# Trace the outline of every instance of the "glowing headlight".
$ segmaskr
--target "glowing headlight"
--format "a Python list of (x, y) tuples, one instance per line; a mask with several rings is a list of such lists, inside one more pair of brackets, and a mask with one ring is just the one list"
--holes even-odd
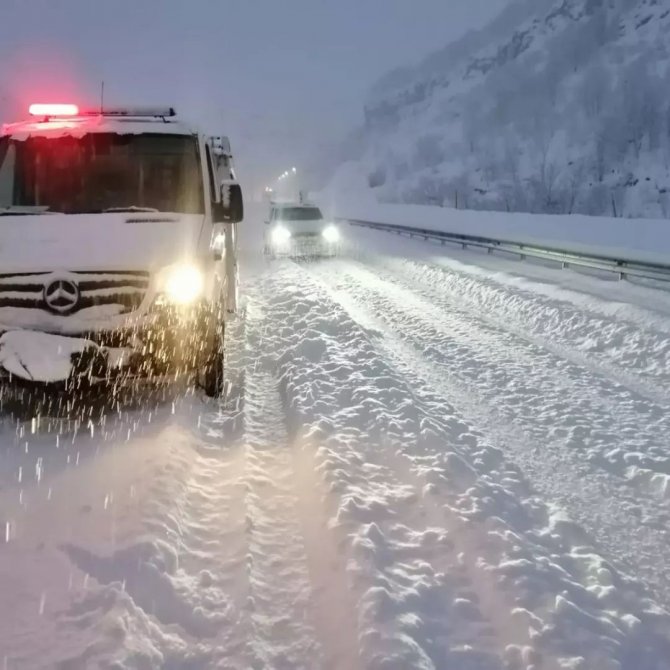
[(164, 287), (165, 294), (172, 303), (183, 305), (192, 303), (202, 295), (204, 288), (204, 277), (201, 271), (197, 267), (190, 265), (179, 265), (169, 269), (165, 282)]
[(340, 235), (339, 231), (337, 227), (333, 225), (329, 225), (324, 229), (322, 234), (326, 242), (332, 243), (336, 242), (340, 239)]
[(288, 242), (291, 237), (291, 233), (288, 229), (280, 225), (275, 227), (272, 231), (272, 241), (276, 244), (280, 244)]

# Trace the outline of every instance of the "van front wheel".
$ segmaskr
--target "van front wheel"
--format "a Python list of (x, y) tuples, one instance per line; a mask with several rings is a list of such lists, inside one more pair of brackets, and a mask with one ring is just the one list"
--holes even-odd
[(210, 359), (205, 365), (201, 373), (202, 378), (201, 385), (205, 395), (211, 398), (218, 398), (222, 396), (224, 385), (224, 370), (223, 351), (212, 354)]
[(204, 328), (203, 338), (207, 343), (203, 362), (198, 374), (198, 381), (199, 385), (207, 396), (211, 398), (217, 398), (222, 395), (224, 387), (224, 323), (223, 319), (217, 319), (218, 323), (214, 324), (210, 322), (209, 327)]

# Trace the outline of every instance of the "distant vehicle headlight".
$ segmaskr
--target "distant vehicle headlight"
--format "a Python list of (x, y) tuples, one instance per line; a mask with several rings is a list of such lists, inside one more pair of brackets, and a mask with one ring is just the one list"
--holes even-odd
[(291, 231), (284, 226), (278, 225), (273, 229), (271, 234), (273, 243), (280, 244), (288, 242), (291, 237)]
[(197, 266), (189, 264), (182, 264), (173, 266), (167, 269), (163, 286), (164, 294), (171, 304), (184, 305), (191, 304), (203, 295), (205, 284), (204, 276), (201, 270)]
[(322, 234), (324, 238), (327, 242), (332, 243), (339, 241), (340, 237), (340, 233), (338, 228), (334, 225), (329, 225), (324, 229)]

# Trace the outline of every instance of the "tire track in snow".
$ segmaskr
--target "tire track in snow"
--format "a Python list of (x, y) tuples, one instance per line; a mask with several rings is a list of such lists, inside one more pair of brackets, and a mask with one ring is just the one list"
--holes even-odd
[[(77, 442), (77, 469), (68, 469), (63, 483), (53, 476), (47, 480), (55, 488), (54, 501), (60, 501), (63, 485), (73, 497), (65, 518), (70, 519), (65, 537), (56, 527), (46, 551), (55, 554), (47, 572), (60, 576), (59, 591), (48, 591), (44, 644), (29, 644), (36, 631), (23, 627), (0, 657), (9, 670), (21, 668), (83, 667), (166, 668), (298, 668), (342, 670), (359, 667), (339, 650), (348, 626), (336, 629), (321, 626), (328, 618), (329, 596), (338, 585), (329, 585), (324, 597), (313, 597), (310, 564), (325, 574), (318, 551), (305, 557), (302, 522), (310, 513), (300, 509), (294, 453), (286, 432), (284, 411), (275, 375), (257, 362), (262, 353), (254, 340), (262, 323), (252, 315), (249, 339), (232, 325), (228, 349), (229, 372), (240, 381), (221, 407), (189, 398), (178, 401), (172, 417), (169, 406), (160, 408), (149, 435), (134, 436), (145, 420), (131, 413), (128, 417), (129, 432), (117, 425), (102, 463), (99, 456), (79, 462)], [(10, 548), (17, 565), (26, 551), (23, 519), (16, 516)], [(113, 534), (104, 544), (76, 521), (82, 517), (90, 527), (101, 520), (104, 497), (105, 531)], [(105, 469), (111, 460), (127, 469), (107, 485)], [(328, 531), (313, 526), (312, 548)], [(358, 652), (354, 623), (349, 647)], [(349, 611), (339, 619), (351, 624), (353, 620)], [(39, 520), (52, 518), (39, 507)], [(325, 659), (316, 636), (324, 641)], [(86, 509), (79, 518), (78, 501)], [(125, 514), (132, 524), (119, 522)]]
[[(376, 257), (372, 261), (380, 276), (416, 292), (446, 309), (452, 305), (494, 328), (508, 332), (513, 335), (593, 373), (595, 380), (605, 379), (630, 390), (630, 397), (620, 396), (620, 402), (640, 415), (639, 424), (647, 436), (640, 450), (615, 448), (609, 449), (602, 460), (604, 469), (623, 471), (623, 476), (644, 494), (670, 499), (670, 464), (664, 444), (652, 439), (668, 433), (670, 422), (670, 318), (629, 304), (608, 303), (602, 298), (594, 298), (559, 289), (560, 300), (553, 294), (557, 289), (524, 280), (515, 280), (504, 275), (486, 276), (479, 269), (457, 264), (457, 270), (403, 261), (389, 261)], [(633, 433), (626, 436), (627, 444), (640, 444)], [(601, 396), (606, 397), (608, 387), (605, 383)], [(634, 401), (636, 395), (651, 402)]]
[[(636, 654), (656, 669), (667, 652), (667, 613), (658, 619), (654, 606), (635, 582), (623, 577), (593, 549), (580, 528), (532, 495), (516, 470), (502, 464), (497, 471), (489, 468), (502, 460), (500, 452), (478, 444), (479, 439), (461, 425), (462, 441), (461, 448), (472, 464), (456, 453), (433, 448), (425, 452), (420, 449), (421, 439), (404, 453), (423, 476), (429, 475), (429, 483), (442, 488), (447, 497), (451, 488), (456, 491), (456, 503), (451, 503), (463, 518), (483, 523), (485, 518), (499, 527), (480, 532), (490, 539), (497, 561), (478, 559), (484, 570), (494, 572), (501, 583), (517, 592), (511, 616), (524, 616), (545, 649), (555, 655), (568, 651), (575, 654), (571, 662), (576, 662), (580, 653), (601, 667), (625, 667), (631, 643)], [(436, 414), (427, 413), (424, 419), (439, 436), (440, 417), (448, 406), (443, 400), (433, 397)], [(379, 361), (365, 359), (359, 353), (360, 363), (374, 375), (381, 375), (384, 386), (390, 383)], [(643, 635), (655, 640), (650, 651), (647, 642), (635, 642), (640, 632), (629, 630), (630, 611), (634, 620), (642, 622)], [(341, 338), (353, 347), (357, 338), (355, 332), (341, 324)], [(303, 290), (311, 299), (323, 302), (323, 298), (314, 287), (308, 285)], [(388, 419), (389, 435), (403, 423), (397, 417)], [(523, 663), (523, 648), (517, 645), (507, 650), (513, 655), (518, 652)], [(370, 332), (371, 320), (367, 318), (358, 334)], [(398, 393), (391, 393), (383, 405), (392, 407)], [(422, 401), (408, 389), (412, 404), (422, 406)], [(608, 603), (598, 601), (596, 593), (607, 594)], [(583, 626), (582, 635), (575, 636), (576, 627)], [(589, 617), (579, 624), (580, 612)], [(322, 266), (327, 277), (332, 266)], [(435, 395), (423, 388), (421, 394)], [(315, 316), (316, 321), (324, 321), (324, 316)], [(442, 438), (449, 444), (449, 432)]]
[(300, 528), (296, 518), (296, 502), (291, 485), (291, 460), (285, 431), (282, 427), (282, 412), (271, 375), (255, 372), (247, 376), (247, 398), (245, 402), (246, 502), (249, 539), (248, 568), (250, 590), (249, 603), (252, 626), (252, 664), (272, 668), (277, 667), (304, 669), (322, 666), (321, 653), (310, 620), (310, 587)]
[[(443, 324), (439, 315), (431, 316), (425, 299), (402, 290), (356, 265), (345, 265), (338, 274), (331, 271), (323, 277), (352, 305), (370, 315), (386, 329), (390, 326), (401, 336), (389, 347), (410, 352), (414, 368), (424, 368), (423, 373), (457, 405), (468, 410), (472, 418), (494, 435), (504, 435), (508, 448), (514, 449), (519, 459), (536, 472), (535, 484), (565, 503), (611, 554), (620, 556), (626, 569), (645, 576), (660, 595), (667, 580), (658, 574), (658, 557), (667, 545), (666, 537), (668, 512), (665, 503), (655, 494), (648, 493), (646, 480), (626, 479), (626, 471), (617, 471), (606, 457), (614, 451), (615, 440), (621, 440), (620, 459), (628, 443), (655, 443), (659, 436), (642, 420), (622, 424), (617, 432), (618, 417), (609, 413), (605, 423), (596, 411), (595, 418), (602, 428), (593, 427), (588, 418), (604, 402), (587, 382), (561, 391), (553, 366), (539, 367), (530, 358), (527, 365), (520, 366), (519, 356), (512, 357), (490, 334), (480, 343), (476, 322), (469, 327), (460, 323), (459, 312), (450, 312)], [(571, 448), (567, 448), (560, 435), (552, 435), (553, 421), (563, 421)], [(572, 430), (565, 421), (572, 418), (573, 409), (581, 419)], [(501, 403), (501, 388), (512, 389), (505, 403)], [(535, 447), (534, 441), (543, 441), (547, 448), (540, 454)], [(550, 403), (563, 410), (548, 413), (544, 406)], [(543, 381), (543, 375), (554, 379), (556, 388)], [(537, 392), (529, 380), (536, 379), (542, 392)], [(591, 453), (584, 459), (583, 443), (589, 446)], [(618, 541), (624, 527), (627, 543)], [(628, 493), (625, 484), (632, 485), (635, 495)], [(630, 544), (630, 537), (636, 538), (636, 544)], [(529, 417), (528, 408), (535, 413)]]
[[(445, 529), (447, 519), (454, 538), (460, 534), (454, 514), (445, 516), (426, 501), (406, 465), (391, 456), (394, 445), (376, 430), (396, 432), (398, 427), (392, 416), (375, 416), (383, 411), (378, 402), (389, 393), (398, 400), (396, 388), (387, 389), (390, 379), (370, 352), (360, 351), (362, 333), (357, 326), (348, 327), (304, 274), (289, 273), (282, 277), (286, 290), (295, 300), (282, 296), (275, 283), (273, 291), (278, 327), (284, 317), (290, 319), (294, 328), (285, 331), (283, 346), (286, 350), (279, 362), (286, 398), (295, 424), (310, 435), (310, 441), (321, 444), (317, 457), (337, 505), (333, 526), (343, 532), (359, 606), (361, 637), (367, 667), (438, 668), (451, 667), (501, 668), (503, 654), (512, 664), (537, 657), (528, 641), (525, 622), (505, 618), (508, 612), (492, 606), (496, 597), (478, 597), (478, 587), (463, 555), (464, 539), (454, 542)], [(323, 341), (332, 342), (332, 360), (324, 352)], [(490, 609), (484, 615), (478, 601)], [(426, 509), (436, 511), (426, 518)], [(373, 388), (378, 380), (383, 388)]]
[[(369, 293), (377, 292), (377, 301), (404, 298), (406, 311), (413, 316), (417, 330), (423, 326), (439, 331), (448, 331), (460, 337), (455, 344), (470, 340), (474, 357), (477, 346), (494, 353), (502, 360), (510, 359), (532, 369), (527, 360), (543, 362), (550, 371), (556, 368), (562, 373), (561, 379), (555, 381), (555, 386), (561, 385), (566, 386), (568, 391), (587, 389), (596, 389), (588, 400), (595, 410), (610, 412), (611, 400), (616, 400), (629, 415), (639, 414), (638, 423), (643, 427), (650, 423), (656, 432), (670, 431), (670, 422), (667, 418), (668, 405), (654, 401), (646, 402), (637, 397), (634, 388), (630, 394), (619, 379), (610, 380), (602, 371), (596, 372), (577, 355), (577, 361), (571, 359), (573, 352), (562, 351), (551, 344), (491, 317), (488, 313), (479, 311), (471, 305), (464, 305), (451, 297), (449, 293), (432, 287), (418, 286), (406, 278), (378, 269), (353, 264), (339, 267), (340, 275), (361, 286)], [(441, 316), (432, 317), (426, 306), (439, 308)]]
[[(297, 284), (288, 290), (296, 295), (296, 301), (286, 297), (272, 278), (272, 317), (277, 343), (282, 390), (291, 424), (306, 448), (319, 445), (314, 456), (326, 484), (333, 509), (332, 528), (347, 559), (347, 570), (357, 604), (362, 656), (367, 668), (419, 668), (468, 667), (497, 670), (501, 667), (498, 651), (490, 642), (490, 625), (469, 597), (472, 593), (467, 577), (459, 567), (455, 553), (446, 549), (449, 542), (442, 528), (429, 526), (421, 516), (409, 511), (415, 507), (416, 491), (384, 464), (375, 462), (374, 451), (381, 437), (361, 430), (369, 409), (357, 406), (353, 398), (332, 398), (333, 383), (347, 393), (352, 392), (350, 362), (343, 357), (332, 362), (334, 379), (311, 367), (322, 355), (324, 341), (334, 342), (339, 324), (333, 321), (301, 294), (311, 295), (314, 290), (307, 275), (283, 265), (282, 280)], [(360, 371), (363, 377), (376, 374), (374, 364), (369, 371), (362, 360)], [(331, 426), (333, 412), (340, 414), (345, 423)], [(270, 281), (259, 290), (269, 294)]]
[(314, 619), (324, 653), (324, 667), (336, 670), (363, 670), (356, 617), (356, 602), (350, 587), (347, 571), (344, 562), (343, 539), (336, 529), (331, 529), (328, 523), (327, 492), (321, 482), (321, 475), (315, 456), (315, 446), (310, 439), (300, 439), (299, 435), (292, 431), (292, 439), (299, 441), (293, 445), (293, 464), (295, 479), (295, 490), (300, 500), (299, 509), (312, 591), (312, 601), (314, 605)]
[[(65, 551), (74, 564), (101, 585), (73, 607), (73, 622), (96, 611), (102, 602), (128, 598), (134, 611), (128, 617), (127, 632), (121, 644), (116, 640), (115, 661), (133, 667), (151, 663), (179, 667), (210, 667), (223, 658), (229, 668), (248, 668), (245, 619), (246, 599), (245, 536), (242, 473), (239, 453), (221, 450), (220, 435), (214, 441), (188, 423), (201, 412), (205, 420), (212, 410), (196, 403), (159, 436), (166, 455), (159, 474), (138, 504), (142, 508), (144, 532), (139, 536), (119, 538), (119, 547), (109, 554), (100, 554), (77, 544), (66, 545)], [(144, 618), (159, 640), (155, 647), (134, 638), (134, 630)], [(94, 623), (104, 627), (106, 617), (102, 616)]]
[[(390, 286), (398, 286), (396, 293), (407, 296), (405, 317), (410, 319), (410, 306), (437, 305), (445, 316), (433, 319), (414, 310), (415, 329), (426, 327), (450, 341), (455, 350), (469, 349), (471, 358), (479, 362), (478, 372), (493, 370), (489, 375), (497, 385), (508, 389), (509, 399), (503, 408), (515, 407), (524, 410), (529, 407), (542, 411), (530, 421), (525, 417), (525, 429), (536, 439), (543, 439), (548, 432), (546, 425), (548, 418), (553, 438), (565, 439), (572, 448), (589, 448), (588, 458), (592, 464), (621, 477), (632, 486), (638, 495), (651, 497), (654, 506), (659, 498), (670, 499), (670, 462), (661, 436), (670, 434), (670, 404), (645, 399), (635, 389), (628, 391), (620, 377), (609, 378), (603, 370), (586, 362), (580, 363), (581, 354), (564, 350), (476, 309), (431, 286), (415, 285), (411, 280), (377, 269), (371, 287), (383, 285), (378, 301), (391, 295)], [(353, 281), (363, 283), (369, 269), (349, 268), (349, 274)], [(487, 351), (495, 352), (494, 366), (511, 369), (511, 376), (493, 368), (486, 356)], [(446, 358), (434, 349), (425, 353), (443, 363)], [(544, 397), (532, 393), (535, 387), (525, 382), (529, 379), (536, 381)], [(663, 527), (667, 514), (663, 511), (663, 517), (656, 527)], [(542, 361), (546, 364), (538, 370), (534, 363)], [(556, 410), (547, 415), (547, 407)], [(470, 333), (477, 333), (476, 340)]]
[[(179, 401), (174, 417), (167, 406), (155, 413), (155, 427), (125, 442), (114, 439), (103, 449), (87, 438), (69, 448), (87, 452), (86, 442), (97, 451), (74, 468), (44, 474), (50, 490), (45, 502), (32, 501), (19, 528), (22, 534), (12, 549), (27, 551), (25, 544), (36, 533), (43, 547), (24, 555), (37, 582), (49, 575), (40, 633), (31, 644), (4, 646), (9, 653), (7, 667), (106, 667), (116, 664), (126, 668), (208, 667), (214, 655), (218, 632), (234, 630), (234, 613), (217, 567), (230, 574), (232, 569), (218, 549), (233, 542), (218, 543), (218, 526), (231, 478), (228, 466), (202, 457), (197, 451), (202, 442), (187, 420), (191, 414), (208, 413), (208, 408), (189, 398)], [(229, 636), (222, 643), (233, 657), (235, 642)], [(19, 580), (23, 577), (18, 561), (15, 567)]]
[(249, 573), (253, 636), (253, 660), (267, 668), (353, 670), (360, 667), (356, 626), (342, 579), (344, 574), (332, 535), (323, 522), (315, 472), (308, 456), (292, 441), (277, 373), (274, 353), (270, 344), (272, 332), (277, 325), (267, 321), (265, 311), (267, 305), (263, 295), (249, 287), (245, 373), (244, 434), (247, 468), (247, 505), (250, 534)]
[(440, 304), (448, 303), (459, 310), (465, 310), (495, 328), (504, 330), (589, 370), (599, 377), (604, 377), (660, 405), (666, 410), (670, 408), (670, 319), (627, 305), (626, 309), (639, 313), (637, 319), (627, 320), (620, 306), (619, 311), (609, 310), (604, 300), (586, 299), (573, 291), (559, 291), (561, 299), (551, 295), (542, 284), (509, 280), (505, 277), (480, 275), (481, 270), (458, 264), (456, 268), (366, 256), (366, 266), (374, 268), (376, 273), (388, 280), (432, 298), (436, 296)]
[[(668, 405), (670, 388), (670, 300), (664, 292), (630, 284), (580, 275), (566, 275), (559, 270), (525, 264), (521, 267), (530, 275), (518, 276), (514, 261), (502, 265), (507, 271), (482, 267), (447, 257), (434, 257), (429, 261), (377, 255), (365, 251), (358, 256), (365, 264), (388, 272), (405, 281), (428, 290), (438, 288), (442, 299), (447, 298), (457, 306), (466, 308), (504, 328), (526, 337), (532, 336), (598, 373), (608, 377), (663, 405)], [(577, 286), (570, 289), (555, 285), (556, 281)], [(532, 280), (533, 272), (539, 272), (540, 277)], [(389, 240), (377, 239), (382, 246)], [(485, 263), (491, 259), (479, 257)]]

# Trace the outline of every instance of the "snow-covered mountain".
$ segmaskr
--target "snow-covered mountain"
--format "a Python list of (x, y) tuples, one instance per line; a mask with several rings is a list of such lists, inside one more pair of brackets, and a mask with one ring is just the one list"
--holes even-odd
[(366, 103), (364, 128), (356, 133), (356, 152), (343, 170), (360, 174), (381, 200), (488, 209), (670, 217), (670, 0), (523, 0), (516, 2), (488, 26), (429, 56), (418, 65), (389, 73), (373, 87)]

